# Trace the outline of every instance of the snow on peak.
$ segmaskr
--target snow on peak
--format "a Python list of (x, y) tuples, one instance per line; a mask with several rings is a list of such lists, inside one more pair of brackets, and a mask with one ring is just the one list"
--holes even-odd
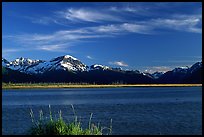
[(52, 59), (50, 60), (51, 62), (56, 61), (69, 60), (67, 59), (72, 60), (78, 60), (78, 59), (70, 55), (63, 55), (65, 56), (60, 56)]
[(100, 69), (105, 70), (110, 69), (110, 67), (98, 64), (93, 64), (95, 65), (91, 65), (90, 68), (91, 70)]
[(16, 59), (15, 60), (10, 62), (8, 67), (13, 70), (18, 70), (18, 71), (26, 73), (26, 70), (32, 66), (34, 66), (44, 61), (40, 60), (32, 60), (28, 58), (25, 58), (21, 57)]
[(30, 68), (29, 67), (29, 72), (36, 73), (43, 73), (47, 71), (58, 70), (62, 70), (67, 71), (65, 70), (72, 71), (85, 71), (87, 70), (87, 66), (84, 64), (79, 60), (69, 55), (64, 55), (66, 56), (61, 56), (54, 58), (49, 61), (46, 61), (42, 63), (38, 63), (40, 64), (34, 67)]
[(64, 58), (70, 58), (74, 60), (78, 60), (78, 59), (74, 57), (69, 55), (65, 55)]
[(32, 65), (40, 61), (38, 60), (32, 60), (28, 58), (25, 58), (21, 57), (16, 59), (15, 60), (10, 62), (11, 65), (28, 65), (26, 66), (31, 65)]
[(4, 58), (2, 58), (2, 66), (5, 67), (9, 67), (9, 63), (10, 65), (9, 61), (8, 61)]
[[(45, 73), (43, 72), (55, 70), (75, 71), (80, 71), (99, 70), (115, 70), (120, 71), (123, 69), (121, 68), (113, 68), (99, 64), (96, 64), (92, 65), (89, 67), (84, 64), (78, 59), (70, 55), (63, 55), (65, 56), (60, 56), (52, 59), (49, 61), (37, 60), (33, 60), (28, 58), (24, 58), (22, 57), (18, 58), (13, 61), (10, 62), (8, 61), (4, 58), (2, 58), (2, 66), (9, 68), (13, 70), (17, 70), (21, 72), (32, 74)], [(197, 62), (189, 68), (190, 67), (179, 67), (172, 70), (173, 72), (180, 73), (191, 73), (202, 67), (202, 62)], [(155, 78), (159, 78), (160, 76), (164, 74), (164, 72), (156, 72), (152, 74), (145, 73), (141, 73), (141, 74), (146, 75), (150, 75)], [(139, 73), (140, 75), (140, 71), (135, 70), (134, 72)]]
[(105, 66), (98, 64), (94, 64), (93, 66), (94, 68), (99, 67), (103, 68)]
[(184, 69), (188, 69), (190, 67), (186, 66), (184, 67), (180, 67), (178, 68)]

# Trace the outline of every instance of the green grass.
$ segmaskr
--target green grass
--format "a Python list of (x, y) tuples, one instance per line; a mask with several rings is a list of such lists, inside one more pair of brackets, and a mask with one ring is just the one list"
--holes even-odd
[[(33, 135), (106, 135), (104, 134), (109, 135), (112, 133), (112, 120), (111, 118), (111, 123), (109, 128), (107, 127), (101, 127), (99, 123), (98, 123), (97, 127), (91, 120), (92, 120), (92, 116), (93, 114), (91, 112), (90, 118), (88, 123), (88, 127), (84, 129), (82, 128), (82, 124), (77, 118), (73, 105), (72, 106), (74, 114), (74, 120), (68, 123), (67, 123), (63, 120), (61, 111), (59, 111), (59, 116), (57, 119), (53, 119), (50, 104), (49, 107), (49, 118), (47, 121), (44, 117), (42, 109), (39, 113), (39, 119), (37, 120), (36, 121), (32, 110), (31, 108), (30, 114), (32, 122), (32, 127), (29, 129), (28, 134)], [(106, 133), (103, 132), (105, 130), (110, 132)]]

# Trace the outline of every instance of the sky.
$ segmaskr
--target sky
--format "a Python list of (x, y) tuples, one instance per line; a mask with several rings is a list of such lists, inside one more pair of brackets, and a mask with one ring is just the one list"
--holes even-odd
[(176, 67), (186, 66), (190, 66), (197, 62), (202, 60), (202, 2), (112, 2), (2, 2), (2, 57), (10, 61), (20, 57), (35, 59), (50, 60), (56, 57), (66, 55), (70, 55), (77, 58), (87, 65), (100, 64), (112, 67), (121, 67), (122, 69), (135, 70), (152, 73), (156, 71), (166, 71), (171, 70)]

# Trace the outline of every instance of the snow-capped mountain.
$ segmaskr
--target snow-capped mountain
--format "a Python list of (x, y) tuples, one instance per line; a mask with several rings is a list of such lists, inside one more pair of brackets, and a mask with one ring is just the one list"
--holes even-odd
[(37, 66), (29, 68), (27, 71), (33, 73), (43, 73), (47, 71), (57, 70), (61, 70), (76, 71), (85, 71), (87, 70), (87, 66), (81, 62), (81, 61), (76, 58), (73, 57), (69, 55), (64, 55), (66, 56), (62, 56), (52, 59), (53, 60), (43, 62), (38, 64)]
[(85, 71), (87, 70), (87, 66), (81, 62), (81, 61), (76, 58), (73, 57), (69, 55), (64, 55), (66, 56), (62, 56), (55, 58), (54, 58), (49, 61), (37, 60), (33, 60), (26, 58), (18, 58), (13, 61), (9, 62), (8, 63), (5, 59), (3, 60), (2, 58), (2, 65), (5, 67), (9, 68), (13, 70), (17, 70), (21, 72), (23, 72), (29, 74), (34, 74), (43, 73), (47, 71), (56, 70), (61, 70), (78, 71)]
[[(156, 72), (151, 74), (149, 73), (141, 72), (137, 70), (122, 70), (122, 68), (114, 68), (102, 65), (96, 64), (92, 65), (89, 67), (83, 63), (78, 59), (69, 55), (64, 55), (66, 56), (62, 56), (54, 58), (49, 61), (39, 60), (33, 60), (26, 58), (18, 58), (10, 62), (2, 57), (2, 64), (4, 71), (2, 71), (3, 79), (1, 79), (5, 82), (64, 82), (84, 82), (89, 83), (108, 84), (116, 82), (121, 82), (133, 84), (138, 83), (144, 83), (142, 84), (149, 83), (202, 83), (201, 73), (202, 75), (202, 62), (198, 62), (190, 67), (182, 67), (176, 68), (171, 71), (164, 72)], [(72, 73), (76, 71), (78, 73)]]
[(32, 60), (28, 58), (25, 58), (21, 57), (14, 60), (15, 61), (8, 62), (6, 59), (2, 58), (2, 66), (9, 68), (13, 70), (17, 70), (21, 72), (26, 72), (26, 71), (30, 66), (34, 66), (42, 62), (45, 62), (41, 60)]
[[(193, 81), (196, 82), (200, 80), (199, 76), (202, 69), (202, 62), (198, 62), (190, 67), (179, 67), (165, 73), (161, 72), (155, 72), (151, 74), (149, 73), (141, 72), (137, 70), (122, 70), (122, 68), (114, 68), (98, 64), (94, 64), (89, 67), (83, 63), (78, 59), (72, 56), (68, 55), (63, 55), (65, 56), (60, 56), (52, 59), (48, 61), (40, 60), (33, 60), (26, 58), (21, 57), (14, 60), (10, 62), (2, 57), (2, 66), (6, 68), (28, 74), (39, 77), (34, 74), (41, 74), (41, 78), (42, 80), (47, 78), (47, 82), (51, 78), (48, 76), (53, 75), (52, 80), (56, 80), (56, 76), (60, 74), (62, 75), (58, 78), (59, 82), (63, 76), (63, 80), (66, 81), (72, 80), (81, 81), (83, 77), (85, 82), (91, 80), (93, 82), (102, 80), (105, 84), (106, 79), (108, 78), (104, 77), (110, 75), (109, 79), (113, 75), (112, 82), (117, 81), (126, 81), (135, 83), (131, 81), (140, 82), (145, 79), (150, 82), (167, 83), (177, 83)], [(71, 76), (70, 76), (74, 72), (78, 72)], [(98, 70), (107, 70), (105, 71), (96, 71)], [(72, 73), (68, 76), (69, 73), (65, 72), (70, 72)], [(84, 72), (86, 73), (79, 73)]]

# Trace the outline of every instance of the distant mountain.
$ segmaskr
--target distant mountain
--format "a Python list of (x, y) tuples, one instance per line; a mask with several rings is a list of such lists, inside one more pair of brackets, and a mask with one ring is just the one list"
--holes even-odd
[(13, 82), (20, 83), (24, 82), (23, 83), (34, 82), (38, 82), (41, 80), (37, 77), (32, 75), (26, 74), (16, 70), (12, 70), (9, 68), (3, 67), (2, 65), (2, 82)]
[(153, 79), (157, 79), (161, 77), (164, 73), (165, 72), (155, 72), (151, 74), (152, 73), (142, 72), (142, 74), (147, 76)]
[(135, 70), (130, 71), (128, 70), (122, 70), (122, 68), (112, 68), (107, 66), (96, 64), (88, 66), (83, 63), (78, 59), (74, 57), (69, 55), (64, 55), (66, 56), (62, 56), (54, 58), (49, 61), (41, 60), (33, 60), (26, 58), (21, 57), (14, 60), (10, 62), (2, 57), (2, 73), (4, 82), (10, 82), (8, 81), (15, 82), (77, 82), (77, 83), (81, 82), (102, 84), (121, 83), (181, 83), (201, 83), (202, 81), (201, 77), (202, 69), (202, 62), (198, 62), (191, 66), (190, 68), (186, 67), (179, 67), (165, 73), (161, 72), (156, 72), (151, 74), (142, 72)]
[(202, 72), (202, 63), (199, 63), (198, 61), (198, 65), (196, 64), (193, 65), (197, 65), (192, 67), (191, 68), (188, 73), (188, 74), (183, 81), (183, 83), (190, 83), (188, 82), (193, 83), (202, 83), (202, 75), (203, 77)]
[(161, 77), (164, 73), (165, 72), (153, 72), (155, 73), (151, 74), (155, 80), (156, 79), (157, 79)]
[(202, 83), (202, 62), (198, 62), (196, 63), (189, 68), (188, 67), (184, 67), (176, 68), (171, 71), (169, 71), (160, 76), (159, 80), (158, 78), (158, 83)]

